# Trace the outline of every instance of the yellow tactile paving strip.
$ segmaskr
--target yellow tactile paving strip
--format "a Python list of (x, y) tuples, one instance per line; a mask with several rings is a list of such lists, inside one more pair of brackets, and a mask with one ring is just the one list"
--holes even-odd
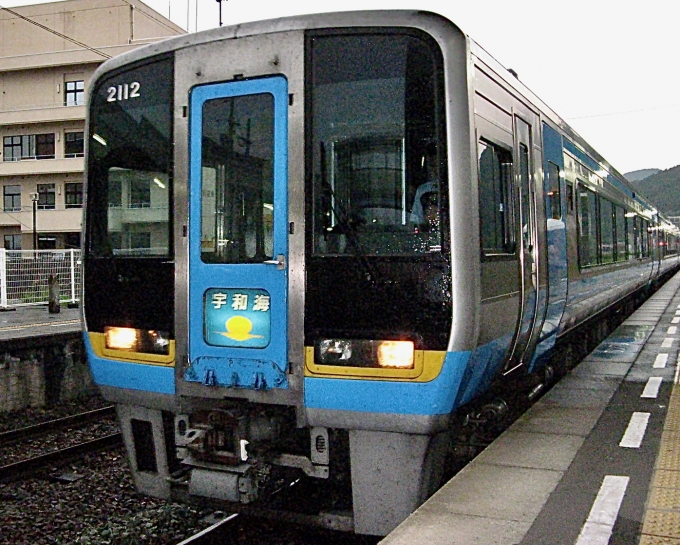
[(680, 385), (676, 382), (673, 387), (661, 442), (651, 486), (639, 545), (680, 545)]

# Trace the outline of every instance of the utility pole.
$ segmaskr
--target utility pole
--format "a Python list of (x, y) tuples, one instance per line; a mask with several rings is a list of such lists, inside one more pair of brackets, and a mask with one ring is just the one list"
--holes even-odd
[(39, 194), (36, 192), (31, 192), (30, 195), (32, 202), (32, 210), (33, 212), (32, 217), (33, 223), (32, 227), (33, 243), (33, 250), (35, 251), (38, 249), (37, 238), (36, 221), (37, 205), (39, 198)]
[(220, 28), (223, 24), (222, 19), (222, 1), (224, 0), (215, 0), (218, 2), (219, 6), (219, 24)]

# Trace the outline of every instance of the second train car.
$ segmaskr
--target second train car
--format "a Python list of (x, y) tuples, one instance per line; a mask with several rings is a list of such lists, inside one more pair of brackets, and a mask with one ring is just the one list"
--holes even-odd
[[(432, 13), (413, 11), (364, 12), (302, 16), (215, 29), (149, 45), (104, 62), (90, 82), (87, 126), (83, 317), (90, 369), (104, 396), (117, 406), (137, 490), (160, 497), (206, 497), (259, 508), (296, 509), (326, 525), (366, 534), (385, 535), (438, 488), (460, 416), (492, 390), (496, 396), (515, 386), (517, 377), (541, 376), (555, 343), (586, 321), (642, 291), (677, 267), (678, 231), (564, 121), (448, 19)], [(281, 485), (293, 482), (310, 493), (295, 496), (297, 505), (275, 503)]]

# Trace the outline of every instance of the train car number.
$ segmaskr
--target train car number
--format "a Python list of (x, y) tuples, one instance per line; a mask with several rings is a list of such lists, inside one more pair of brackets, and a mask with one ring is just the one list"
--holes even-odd
[(120, 84), (116, 86), (112, 86), (107, 89), (108, 96), (106, 101), (111, 102), (126, 100), (132, 98), (136, 98), (141, 96), (140, 92), (141, 84), (135, 81), (129, 84)]

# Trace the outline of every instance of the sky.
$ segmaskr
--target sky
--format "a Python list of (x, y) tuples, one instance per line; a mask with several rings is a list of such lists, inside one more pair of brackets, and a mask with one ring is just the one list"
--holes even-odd
[[(615, 168), (623, 173), (646, 168), (667, 169), (680, 164), (680, 33), (677, 28), (680, 17), (680, 0), (648, 0), (633, 2), (613, 0), (351, 0), (316, 2), (296, 0), (277, 1), (223, 0), (221, 4), (223, 25), (316, 12), (374, 9), (425, 9), (446, 16), (506, 67), (514, 69), (522, 82), (564, 119)], [(219, 26), (219, 3), (215, 0), (141, 0), (191, 33)], [(0, 0), (0, 5), (6, 7), (42, 3), (42, 0)]]

